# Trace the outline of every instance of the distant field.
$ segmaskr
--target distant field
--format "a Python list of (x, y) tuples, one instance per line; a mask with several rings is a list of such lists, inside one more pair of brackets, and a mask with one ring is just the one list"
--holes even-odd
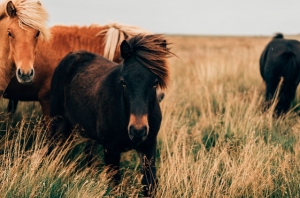
[[(168, 36), (173, 45), (173, 51), (179, 58), (170, 58), (172, 82), (161, 105), (163, 113), (163, 120), (158, 138), (157, 163), (159, 183), (157, 197), (300, 197), (300, 125), (299, 110), (300, 94), (299, 90), (291, 110), (284, 118), (276, 120), (272, 118), (272, 110), (263, 112), (263, 102), (265, 88), (259, 72), (259, 60), (262, 50), (271, 39), (266, 37), (222, 37)], [(46, 156), (47, 145), (45, 137), (47, 133), (38, 118), (41, 114), (40, 106), (36, 103), (21, 103), (12, 121), (8, 120), (8, 115), (2, 114), (0, 149), (0, 197), (138, 197), (141, 190), (140, 182), (139, 161), (137, 154), (133, 151), (123, 154), (121, 164), (123, 175), (121, 184), (115, 188), (109, 183), (110, 175), (105, 172), (102, 147), (99, 147), (98, 163), (92, 168), (86, 168), (83, 152), (84, 139), (77, 137), (62, 150), (57, 150), (55, 155)], [(7, 101), (3, 101), (0, 106), (4, 111)], [(300, 36), (293, 38), (300, 39)]]

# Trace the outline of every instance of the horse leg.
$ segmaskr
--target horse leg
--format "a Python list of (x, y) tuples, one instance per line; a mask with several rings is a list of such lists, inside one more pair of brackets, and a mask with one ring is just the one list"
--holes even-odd
[[(42, 115), (42, 120), (43, 126), (45, 131), (47, 131), (48, 128), (48, 136), (49, 140), (52, 138), (54, 138), (53, 133), (51, 130), (52, 130), (51, 125), (53, 125), (53, 123), (51, 119), (50, 118), (50, 101), (46, 99), (42, 98), (38, 100), (40, 101), (39, 102), (42, 108), (43, 116)], [(55, 114), (55, 116), (60, 116), (64, 114), (62, 114)]]
[(85, 153), (87, 157), (88, 166), (91, 167), (93, 163), (97, 161), (97, 142), (96, 142), (92, 140), (89, 140), (88, 139), (87, 144), (85, 148)]
[(57, 117), (51, 119), (50, 127), (49, 132), (49, 145), (48, 154), (50, 154), (54, 148), (55, 145), (60, 145), (67, 141), (67, 140), (70, 136), (73, 128), (69, 121), (65, 119), (61, 116), (57, 116)]
[(48, 154), (49, 154), (53, 151), (54, 147), (59, 141), (58, 141), (60, 134), (62, 134), (66, 129), (66, 125), (62, 117), (58, 116), (56, 118), (52, 118), (51, 120), (49, 132), (48, 137), (49, 141), (49, 145)]
[(292, 101), (294, 99), (297, 87), (296, 85), (291, 85), (283, 83), (280, 93), (278, 102), (276, 107), (275, 110), (278, 116), (279, 115), (282, 113), (286, 113), (289, 109)]
[(108, 167), (109, 165), (109, 171), (112, 172), (113, 176), (114, 183), (117, 184), (120, 182), (121, 177), (119, 169), (120, 158), (121, 154), (120, 152), (113, 148), (113, 146), (107, 146), (109, 147), (104, 146), (105, 151), (104, 154), (105, 162)]
[(156, 153), (156, 141), (152, 144), (144, 148), (140, 149), (137, 150), (139, 154), (140, 158), (141, 168), (141, 172), (143, 175), (142, 181), (142, 185), (144, 185), (143, 190), (144, 188), (144, 196), (149, 197), (154, 197), (156, 193), (157, 180), (156, 177), (155, 157)]
[[(58, 118), (50, 119), (50, 106), (49, 102), (41, 100), (39, 101), (42, 108), (43, 114), (44, 116), (42, 116), (42, 125), (43, 129), (47, 135), (49, 143), (49, 153), (53, 150), (54, 142), (57, 142), (57, 134), (59, 134), (57, 129), (61, 129), (58, 131), (62, 131), (61, 128), (65, 128), (64, 125), (61, 120), (62, 119), (60, 115), (62, 114), (56, 114)], [(48, 116), (45, 116), (46, 114)]]
[(40, 100), (40, 103), (42, 107), (43, 117), (44, 115), (44, 120), (49, 120), (50, 114), (50, 104), (49, 100)]
[(10, 116), (13, 116), (17, 108), (18, 102), (20, 101), (16, 100), (9, 100), (9, 103), (7, 108), (8, 112), (12, 115)]
[(270, 83), (266, 83), (266, 97), (265, 95), (266, 107), (268, 108), (270, 107), (275, 96), (276, 88), (277, 90), (278, 83), (268, 82)]
[[(49, 120), (50, 121), (48, 137), (50, 146), (49, 151), (50, 153), (53, 149), (55, 144), (65, 140), (70, 134), (72, 130), (72, 126), (68, 120), (64, 117), (65, 113), (64, 114), (64, 109), (59, 102), (52, 102), (51, 107), (51, 118), (47, 116), (46, 118), (45, 116), (44, 123), (46, 120), (49, 124)], [(50, 104), (49, 100), (40, 100), (40, 104), (41, 104), (44, 115), (49, 115), (50, 117)]]
[[(49, 119), (50, 115), (50, 91), (45, 84), (48, 84), (47, 82), (49, 81), (50, 85), (51, 83), (51, 78), (50, 81), (48, 79), (44, 81), (46, 82), (45, 83), (40, 90), (38, 94), (38, 98), (40, 103), (42, 107), (43, 116), (47, 119)], [(56, 93), (59, 94), (61, 93)], [(64, 101), (59, 101), (62, 102)], [(54, 107), (57, 108), (59, 107)], [(56, 114), (59, 115), (61, 114)]]

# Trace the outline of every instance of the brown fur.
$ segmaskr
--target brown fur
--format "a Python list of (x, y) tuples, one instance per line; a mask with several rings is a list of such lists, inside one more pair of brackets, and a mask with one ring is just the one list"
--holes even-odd
[(166, 85), (169, 73), (166, 61), (165, 59), (172, 54), (169, 50), (166, 39), (165, 41), (161, 35), (152, 35), (146, 36), (138, 35), (122, 42), (120, 47), (120, 51), (124, 61), (118, 65), (106, 59), (98, 54), (91, 53), (86, 51), (77, 51), (70, 53), (63, 59), (55, 70), (52, 80), (51, 87), (51, 136), (55, 139), (62, 134), (67, 138), (70, 136), (69, 132), (77, 125), (81, 126), (86, 137), (91, 139), (86, 148), (87, 158), (90, 165), (96, 154), (91, 141), (94, 140), (103, 145), (105, 152), (105, 163), (113, 169), (116, 174), (114, 176), (115, 181), (119, 181), (120, 177), (119, 166), (121, 153), (129, 150), (134, 149), (139, 153), (141, 165), (141, 173), (143, 174), (142, 183), (144, 186), (144, 195), (149, 196), (155, 196), (155, 192), (157, 181), (156, 176), (155, 159), (156, 155), (157, 135), (161, 125), (162, 116), (156, 89), (160, 80), (161, 85)]
[(0, 21), (6, 17), (6, 13), (2, 13), (0, 16)]
[(130, 115), (129, 126), (131, 125), (133, 126), (138, 130), (139, 130), (144, 126), (150, 127), (148, 125), (148, 119), (146, 114), (141, 116), (137, 116), (133, 114)]
[[(32, 84), (28, 85), (19, 84), (15, 76), (11, 81), (8, 86), (4, 97), (15, 100), (30, 101), (39, 101), (42, 106), (44, 116), (49, 116), (49, 112), (50, 86), (53, 73), (58, 64), (62, 58), (72, 51), (80, 50), (84, 50), (102, 55), (104, 51), (104, 35), (96, 35), (100, 32), (110, 27), (108, 26), (97, 26), (93, 25), (88, 27), (68, 26), (55, 26), (51, 28), (52, 38), (49, 42), (40, 41), (37, 46), (37, 52), (34, 63), (35, 77)], [(121, 62), (120, 54), (117, 50), (113, 60), (116, 62)]]
[(48, 13), (46, 10), (39, 1), (31, 0), (5, 0), (1, 2), (0, 7), (0, 14), (5, 13), (6, 16), (11, 16), (11, 18), (17, 18), (18, 20), (18, 24), (21, 28), (25, 30), (29, 28), (34, 29), (41, 32), (41, 39), (44, 40), (48, 40), (51, 38), (51, 34), (48, 27), (47, 26), (46, 22), (48, 21)]
[[(16, 69), (20, 68), (25, 73), (29, 73), (33, 67), (34, 62), (36, 53), (38, 49), (37, 46), (38, 40), (39, 39), (35, 37), (37, 33), (37, 30), (31, 28), (27, 28), (28, 30), (21, 29), (18, 24), (18, 18), (14, 17), (16, 18), (10, 19), (10, 20), (8, 24), (8, 30), (11, 32), (13, 39), (10, 39), (10, 50), (11, 54), (10, 55), (12, 59), (15, 64)], [(16, 38), (21, 38), (19, 39)]]
[[(5, 0), (0, 3), (0, 41), (1, 45), (0, 52), (0, 99), (6, 89), (17, 68), (21, 69), (26, 74), (28, 70), (32, 71), (33, 67), (33, 61), (34, 61), (37, 43), (39, 39), (35, 37), (40, 30), (41, 34), (41, 38), (46, 40), (50, 38), (50, 32), (46, 25), (46, 21), (48, 20), (48, 15), (43, 6), (32, 0)], [(7, 12), (10, 12), (11, 16), (9, 16)], [(11, 38), (9, 35), (11, 32)], [(12, 10), (14, 14), (11, 13)]]

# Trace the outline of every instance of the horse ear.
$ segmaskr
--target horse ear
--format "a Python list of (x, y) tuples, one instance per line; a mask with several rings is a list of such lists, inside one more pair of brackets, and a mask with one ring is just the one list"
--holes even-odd
[(39, 5), (42, 5), (40, 1), (37, 1), (38, 6)]
[(9, 1), (7, 4), (6, 9), (8, 15), (13, 18), (16, 14), (16, 9), (13, 3), (11, 2), (13, 1)]
[(130, 45), (129, 44), (125, 39), (121, 44), (120, 48), (121, 52), (121, 55), (123, 59), (126, 59), (130, 57), (131, 55), (132, 50)]
[(167, 48), (167, 44), (166, 40), (163, 40), (162, 44), (161, 45), (162, 47), (166, 49)]

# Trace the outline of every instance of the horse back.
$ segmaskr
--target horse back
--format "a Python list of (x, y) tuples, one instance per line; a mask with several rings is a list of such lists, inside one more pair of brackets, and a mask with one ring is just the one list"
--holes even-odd
[(84, 51), (76, 51), (68, 54), (59, 64), (54, 73), (51, 84), (51, 96), (50, 100), (51, 106), (51, 117), (60, 116), (64, 117), (72, 125), (80, 124), (85, 129), (91, 133), (86, 135), (93, 136), (96, 123), (95, 122), (98, 112), (98, 101), (99, 99), (98, 88), (101, 84), (103, 80), (110, 72), (116, 64), (99, 55)]
[[(269, 79), (270, 78), (275, 77), (275, 78), (285, 75), (283, 74), (287, 69), (290, 70), (294, 70), (289, 72), (290, 73), (294, 73), (298, 74), (300, 70), (300, 42), (296, 40), (292, 40), (280, 38), (275, 37), (267, 46), (263, 52), (260, 59), (260, 71), (262, 76), (265, 81)], [(292, 65), (293, 66), (288, 66), (288, 65)]]

